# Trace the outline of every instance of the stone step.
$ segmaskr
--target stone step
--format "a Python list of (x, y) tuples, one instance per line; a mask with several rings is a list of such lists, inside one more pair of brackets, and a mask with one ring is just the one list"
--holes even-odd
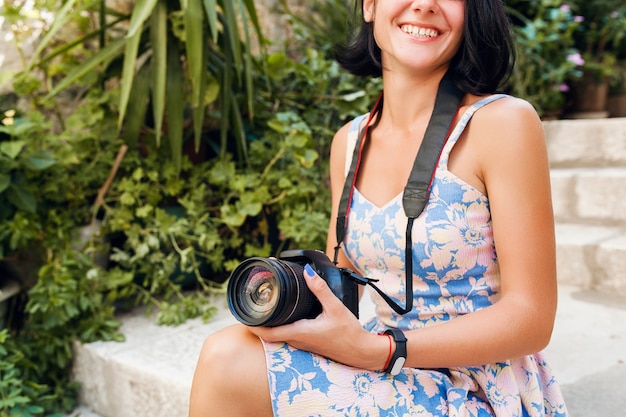
[[(126, 342), (101, 342), (84, 345), (75, 344), (76, 358), (74, 368), (74, 379), (82, 384), (81, 400), (83, 405), (70, 417), (187, 417), (189, 392), (193, 373), (204, 338), (216, 330), (235, 322), (227, 311), (225, 300), (216, 299), (215, 304), (219, 309), (218, 315), (209, 323), (192, 320), (178, 327), (161, 327), (154, 324), (154, 318), (137, 311), (119, 318), (123, 324), (121, 330), (126, 336)], [(626, 385), (622, 383), (626, 375), (626, 332), (626, 299), (598, 294), (592, 291), (582, 291), (574, 286), (562, 284), (559, 288), (559, 304), (553, 337), (547, 349), (548, 358), (562, 387), (572, 417), (602, 417), (621, 416), (626, 406)], [(361, 312), (364, 320), (372, 314), (371, 304), (363, 303)]]
[(219, 308), (216, 315), (207, 325), (198, 319), (189, 321), (177, 327), (156, 326), (154, 317), (149, 317), (139, 310), (121, 317), (123, 324), (121, 330), (127, 339), (123, 343), (109, 342), (97, 342), (86, 345), (74, 345), (75, 359), (73, 369), (73, 379), (81, 383), (80, 402), (90, 410), (104, 417), (185, 417), (188, 411), (188, 398), (194, 370), (201, 346), (207, 335), (235, 322), (227, 307), (224, 298), (216, 297), (212, 304)]
[(553, 167), (616, 166), (626, 166), (626, 118), (607, 118), (603, 119), (567, 120), (545, 121), (544, 126), (546, 134), (550, 162)]
[(620, 294), (626, 297), (626, 228), (573, 224), (556, 224), (557, 252), (557, 271), (559, 283), (572, 285), (585, 290), (592, 290), (607, 294)]
[(556, 221), (561, 222), (591, 224), (614, 225), (626, 226), (626, 166), (601, 168), (593, 167), (571, 168), (551, 168), (551, 180), (554, 212)]

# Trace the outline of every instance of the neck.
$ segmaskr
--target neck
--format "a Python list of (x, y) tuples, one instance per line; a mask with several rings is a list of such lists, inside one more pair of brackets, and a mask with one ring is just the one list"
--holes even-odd
[(406, 77), (402, 75), (389, 72), (383, 74), (384, 88), (384, 105), (381, 117), (381, 125), (392, 126), (396, 129), (410, 131), (417, 124), (429, 119), (434, 107), (439, 85), (447, 69), (440, 71), (434, 72), (424, 77)]

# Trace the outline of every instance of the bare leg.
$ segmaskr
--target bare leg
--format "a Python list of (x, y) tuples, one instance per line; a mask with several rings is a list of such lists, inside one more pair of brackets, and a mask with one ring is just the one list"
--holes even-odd
[(254, 417), (273, 416), (271, 405), (265, 355), (261, 341), (242, 325), (235, 325), (219, 331), (209, 336), (203, 346), (199, 359), (192, 384), (190, 400), (189, 417), (242, 417), (249, 416)]

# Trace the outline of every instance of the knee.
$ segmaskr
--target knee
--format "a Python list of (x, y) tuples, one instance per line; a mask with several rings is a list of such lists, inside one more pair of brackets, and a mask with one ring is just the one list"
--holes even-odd
[[(228, 415), (249, 416), (272, 415), (264, 348), (259, 338), (251, 333), (242, 325), (236, 325), (216, 332), (207, 338), (201, 350), (191, 389), (189, 416), (224, 416)], [(245, 397), (251, 401), (245, 402), (240, 399)]]
[(258, 337), (249, 332), (243, 325), (234, 325), (218, 331), (208, 337), (205, 341), (199, 357), (198, 366), (217, 377), (228, 375), (230, 380), (234, 374), (242, 373), (244, 375), (254, 369), (259, 369), (260, 366), (265, 367), (265, 356), (262, 344)]

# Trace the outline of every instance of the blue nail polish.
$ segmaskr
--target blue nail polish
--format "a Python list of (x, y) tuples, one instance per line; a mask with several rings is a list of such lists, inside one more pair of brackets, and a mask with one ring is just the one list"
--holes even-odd
[(315, 274), (315, 272), (312, 267), (308, 264), (306, 264), (304, 268), (304, 269), (309, 276), (313, 277)]

